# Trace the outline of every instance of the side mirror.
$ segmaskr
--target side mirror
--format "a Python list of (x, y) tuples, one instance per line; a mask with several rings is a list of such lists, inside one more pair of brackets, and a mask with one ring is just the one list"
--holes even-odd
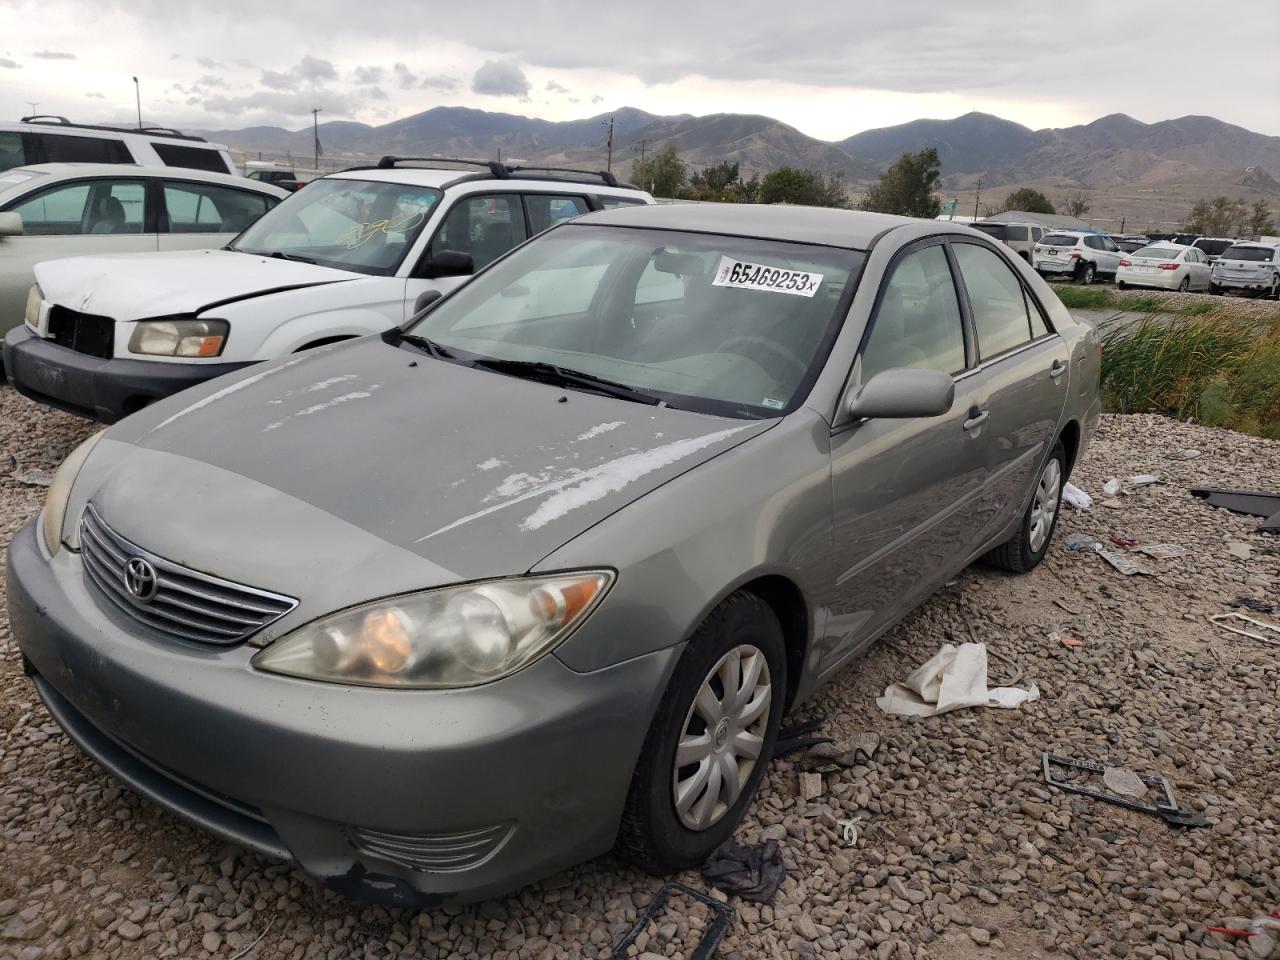
[(423, 292), (415, 300), (413, 313), (415, 316), (434, 303), (442, 297), (441, 291), (432, 289)]
[(891, 368), (873, 376), (866, 384), (852, 388), (846, 398), (846, 411), (855, 418), (902, 419), (940, 416), (950, 411), (954, 401), (955, 385), (951, 376), (936, 370), (911, 368)]
[(5, 236), (22, 236), (24, 233), (24, 227), (22, 218), (20, 214), (12, 212), (4, 212), (0, 214), (0, 237)]
[(432, 278), (439, 278), (457, 276), (471, 276), (475, 271), (474, 261), (471, 254), (459, 251), (449, 250), (442, 250), (432, 256), (427, 265), (427, 274)]

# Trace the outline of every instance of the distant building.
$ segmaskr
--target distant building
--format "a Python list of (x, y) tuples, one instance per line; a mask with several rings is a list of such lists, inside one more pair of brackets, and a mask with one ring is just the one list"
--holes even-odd
[(1035, 213), (1023, 211), (1010, 210), (980, 219), (998, 222), (1012, 222), (1035, 223), (1051, 229), (1084, 231), (1088, 232), (1101, 233), (1105, 232), (1094, 227), (1088, 222), (1078, 218), (1062, 215)]

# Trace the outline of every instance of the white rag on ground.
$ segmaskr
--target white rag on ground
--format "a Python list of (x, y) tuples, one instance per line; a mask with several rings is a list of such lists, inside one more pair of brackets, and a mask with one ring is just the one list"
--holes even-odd
[(991, 707), (1014, 708), (1039, 698), (1038, 688), (1033, 682), (1029, 689), (1014, 687), (987, 688), (987, 651), (984, 643), (965, 643), (957, 647), (946, 643), (932, 658), (918, 668), (903, 682), (890, 685), (876, 702), (883, 713), (927, 717), (966, 707)]

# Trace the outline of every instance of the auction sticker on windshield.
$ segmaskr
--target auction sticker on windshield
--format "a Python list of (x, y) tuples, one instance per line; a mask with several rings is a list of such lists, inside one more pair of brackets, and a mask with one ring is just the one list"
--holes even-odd
[(722, 287), (769, 291), (812, 298), (817, 292), (824, 277), (822, 273), (791, 270), (737, 260), (723, 255), (711, 285)]

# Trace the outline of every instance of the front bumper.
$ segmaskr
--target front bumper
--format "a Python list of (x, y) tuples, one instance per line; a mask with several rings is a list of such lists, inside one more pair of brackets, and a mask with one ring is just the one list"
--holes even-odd
[[(51, 559), (43, 554), (33, 521), (17, 533), (8, 552), (8, 599), (11, 628), (30, 674), (54, 717), (81, 749), (140, 793), (206, 830), (267, 855), (290, 859), (346, 895), (400, 906), (476, 900), (496, 895), (610, 850), (648, 723), (681, 650), (679, 645), (592, 673), (577, 674), (551, 654), (496, 684), (451, 691), (375, 690), (268, 675), (249, 666), (252, 647), (212, 648), (144, 635), (145, 629), (102, 607), (86, 583), (79, 555), (64, 547)], [(423, 868), (421, 856), (437, 857), (442, 849), (463, 854), (457, 864)]]
[(36, 336), (24, 324), (5, 334), (3, 350), (6, 376), (19, 392), (31, 399), (104, 423), (112, 423), (152, 402), (248, 365), (244, 362), (209, 364), (168, 363), (133, 359), (104, 359), (80, 353)]

